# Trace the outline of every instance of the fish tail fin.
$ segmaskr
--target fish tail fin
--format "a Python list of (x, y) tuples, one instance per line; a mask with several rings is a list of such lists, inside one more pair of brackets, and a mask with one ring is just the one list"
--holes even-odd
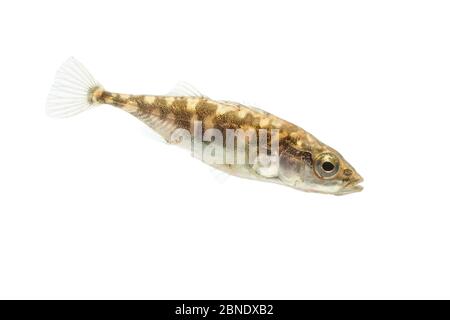
[(54, 82), (47, 99), (46, 108), (46, 112), (50, 117), (59, 118), (71, 117), (86, 110), (91, 106), (99, 103), (98, 99), (101, 95), (103, 91), (102, 87), (91, 75), (83, 65), (71, 56), (59, 69), (56, 74)]

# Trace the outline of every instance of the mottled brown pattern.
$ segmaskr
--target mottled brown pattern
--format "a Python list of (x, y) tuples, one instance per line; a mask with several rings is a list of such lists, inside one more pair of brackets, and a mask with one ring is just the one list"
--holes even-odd
[(105, 103), (113, 105), (117, 107), (121, 107), (125, 105), (127, 102), (127, 100), (123, 99), (120, 94), (116, 93), (112, 93), (110, 92), (104, 91), (100, 97), (98, 99), (99, 103)]
[(137, 105), (138, 108), (145, 112), (146, 111), (150, 112), (151, 111), (150, 104), (146, 103), (145, 100), (145, 96), (141, 95), (137, 95), (139, 96), (130, 96), (129, 100)]
[(191, 131), (191, 120), (194, 115), (194, 113), (187, 110), (187, 99), (183, 97), (179, 98), (175, 98), (173, 102), (170, 107), (171, 112), (174, 116), (174, 120), (178, 128), (181, 128), (186, 129)]
[[(189, 97), (170, 97), (171, 104), (168, 101), (168, 97), (160, 96), (150, 97), (154, 100), (150, 103), (146, 102), (146, 97), (142, 95), (129, 96), (104, 91), (98, 99), (100, 103), (107, 103), (119, 107), (136, 107), (132, 113), (139, 118), (145, 121), (151, 114), (162, 120), (170, 120), (174, 122), (177, 128), (188, 129), (193, 135), (193, 120), (203, 121), (203, 131), (212, 128), (220, 130), (225, 138), (227, 129), (255, 130), (259, 145), (259, 129), (263, 128), (268, 129), (267, 140), (268, 151), (270, 154), (271, 144), (271, 133), (270, 129), (279, 129), (278, 141), (280, 153), (287, 149), (290, 152), (294, 152), (310, 165), (312, 164), (311, 154), (297, 145), (298, 140), (304, 140), (305, 132), (301, 129), (290, 123), (265, 112), (261, 112), (249, 109), (242, 105), (230, 105), (229, 103), (223, 104), (204, 98), (200, 99), (195, 106), (195, 111), (188, 109)], [(277, 125), (273, 125), (274, 121)]]
[(293, 159), (301, 160), (304, 163), (310, 167), (314, 166), (313, 165), (313, 161), (312, 154), (309, 152), (302, 150), (300, 150), (292, 146), (292, 143), (288, 145), (284, 147), (286, 148), (282, 151), (285, 152)]
[(170, 111), (168, 107), (166, 99), (162, 97), (156, 97), (154, 101), (151, 105), (152, 110), (153, 109), (156, 109), (158, 112), (159, 118), (163, 120), (167, 118), (167, 117), (170, 113)]
[(237, 116), (237, 112), (233, 111), (230, 111), (223, 114), (217, 115), (213, 120), (214, 127), (224, 132), (225, 132), (225, 129), (238, 129), (242, 127), (242, 123), (240, 118)]
[(210, 116), (215, 115), (217, 108), (218, 108), (216, 104), (208, 102), (207, 101), (206, 99), (202, 99), (195, 107), (197, 116), (200, 121), (202, 121), (206, 119), (206, 118)]

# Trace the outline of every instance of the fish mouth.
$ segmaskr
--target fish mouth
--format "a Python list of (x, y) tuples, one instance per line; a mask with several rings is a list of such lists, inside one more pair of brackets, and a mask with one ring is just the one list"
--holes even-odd
[(363, 186), (359, 184), (365, 180), (362, 178), (356, 180), (348, 182), (338, 193), (338, 195), (342, 195), (351, 193), (360, 192), (363, 190)]

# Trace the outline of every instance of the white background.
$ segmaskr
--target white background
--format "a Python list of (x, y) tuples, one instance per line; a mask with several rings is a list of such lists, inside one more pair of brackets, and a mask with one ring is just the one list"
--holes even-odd
[[(450, 298), (449, 136), (450, 78), (450, 3), (443, 1), (79, 1), (12, 1), (0, 3), (0, 30), (1, 36), (0, 85), (2, 92), (0, 111), (0, 298), (237, 298), (308, 298)], [(233, 100), (258, 106), (299, 125), (341, 152), (366, 180), (364, 192), (340, 197), (305, 193), (281, 186), (219, 175), (181, 149), (160, 142), (142, 122), (107, 105), (61, 121), (47, 118), (43, 109), (56, 69), (71, 55), (77, 57), (108, 90), (129, 93), (165, 94), (178, 80), (188, 81), (212, 98)]]

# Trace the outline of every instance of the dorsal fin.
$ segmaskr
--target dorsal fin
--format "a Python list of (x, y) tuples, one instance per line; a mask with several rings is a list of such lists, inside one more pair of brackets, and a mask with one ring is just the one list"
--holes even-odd
[(186, 82), (178, 82), (175, 86), (167, 95), (168, 96), (181, 96), (200, 97), (207, 97), (203, 94), (193, 86)]

